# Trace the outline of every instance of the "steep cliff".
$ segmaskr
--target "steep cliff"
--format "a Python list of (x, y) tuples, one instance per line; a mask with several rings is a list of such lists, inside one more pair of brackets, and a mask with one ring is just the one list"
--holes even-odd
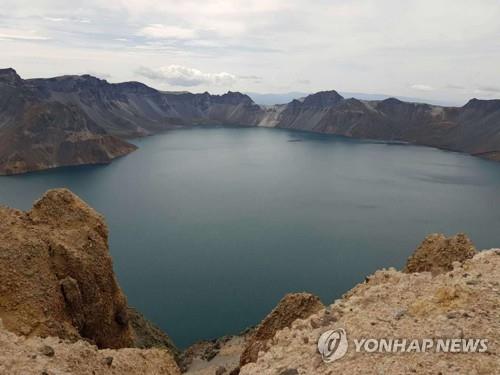
[(221, 95), (161, 92), (138, 82), (128, 82), (115, 84), (87, 75), (81, 76), (65, 76), (48, 79), (37, 79), (25, 80), (26, 84), (32, 87), (45, 101), (63, 103), (77, 107), (102, 128), (111, 134), (120, 137), (134, 137), (148, 135), (182, 126), (187, 126), (203, 124), (226, 125), (255, 126), (261, 113), (260, 107), (254, 104), (248, 96), (240, 93), (231, 92)]
[(63, 189), (50, 191), (35, 203), (31, 211), (26, 212), (0, 207), (0, 316), (6, 328), (16, 333), (31, 336), (56, 336), (67, 339), (85, 338), (104, 348), (132, 347), (132, 333), (128, 323), (127, 302), (115, 279), (107, 246), (108, 235), (106, 225), (102, 217), (69, 191)]
[(0, 70), (0, 174), (16, 174), (56, 167), (89, 164), (106, 164), (118, 157), (123, 156), (135, 150), (135, 146), (109, 134), (82, 111), (78, 106), (45, 100), (45, 96), (25, 82), (11, 69)]
[(407, 142), (467, 153), (494, 160), (500, 160), (500, 100), (472, 100), (463, 107), (444, 107), (418, 103), (407, 103), (393, 98), (380, 101), (362, 101), (354, 98), (344, 99), (334, 91), (310, 95), (302, 101), (296, 100), (283, 107), (275, 126), (280, 128), (295, 129), (360, 138)]

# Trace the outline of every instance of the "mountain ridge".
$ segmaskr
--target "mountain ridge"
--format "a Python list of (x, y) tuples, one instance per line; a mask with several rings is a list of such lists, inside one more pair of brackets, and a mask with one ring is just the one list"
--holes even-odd
[(15, 174), (63, 166), (89, 164), (108, 163), (135, 150), (135, 146), (125, 140), (150, 135), (181, 127), (209, 125), (282, 128), (366, 139), (403, 142), (462, 152), (488, 159), (500, 161), (500, 100), (486, 100), (472, 99), (462, 107), (447, 107), (423, 103), (405, 102), (395, 98), (380, 100), (363, 100), (344, 97), (334, 90), (318, 92), (285, 104), (266, 106), (256, 104), (249, 95), (230, 91), (219, 96), (207, 93), (163, 92), (136, 81), (113, 83), (88, 75), (68, 75), (50, 78), (22, 79), (13, 68), (0, 69), (0, 174)]

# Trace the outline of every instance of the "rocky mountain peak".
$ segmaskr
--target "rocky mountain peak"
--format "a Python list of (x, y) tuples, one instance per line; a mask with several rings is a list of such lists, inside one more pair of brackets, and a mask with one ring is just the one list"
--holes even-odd
[(253, 104), (253, 100), (247, 95), (239, 92), (228, 91), (228, 92), (224, 94), (220, 97), (222, 102), (226, 104), (231, 104), (236, 105), (241, 103), (242, 104)]
[(395, 105), (403, 103), (402, 101), (396, 98), (393, 97), (382, 100), (384, 101), (381, 102), (388, 105)]
[(13, 84), (18, 84), (22, 82), (21, 78), (13, 68), (6, 68), (4, 69), (0, 69), (0, 82), (4, 83)]
[(317, 107), (327, 107), (332, 106), (344, 99), (343, 97), (334, 90), (329, 91), (324, 91), (309, 95), (304, 99), (302, 103), (306, 106)]
[(487, 112), (491, 112), (495, 111), (500, 110), (500, 99), (484, 100), (474, 98), (469, 101), (469, 102), (465, 104), (463, 108), (466, 109), (470, 109), (482, 111)]
[(65, 75), (46, 79), (31, 79), (27, 81), (34, 86), (48, 90), (52, 90), (56, 92), (76, 92), (90, 88), (101, 88), (108, 84), (107, 81), (88, 75)]
[(158, 91), (140, 82), (134, 81), (128, 81), (130, 82), (126, 82), (115, 84), (109, 84), (111, 85), (119, 89), (119, 90), (123, 90), (123, 92), (139, 94), (147, 94), (158, 93)]

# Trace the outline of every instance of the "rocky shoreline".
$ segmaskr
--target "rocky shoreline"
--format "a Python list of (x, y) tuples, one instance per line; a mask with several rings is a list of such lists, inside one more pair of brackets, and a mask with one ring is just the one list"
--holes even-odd
[[(259, 325), (241, 334), (198, 343), (180, 353), (167, 335), (130, 307), (114, 276), (107, 240), (108, 233), (105, 219), (67, 189), (50, 190), (27, 212), (0, 206), (0, 373), (13, 374), (182, 374), (200, 375), (247, 374), (284, 375), (346, 373), (358, 374), (371, 373), (396, 374), (405, 373), (494, 374), (500, 372), (500, 349), (497, 342), (500, 332), (500, 249), (477, 252), (470, 240), (462, 233), (450, 238), (437, 234), (427, 237), (410, 258), (403, 272), (393, 269), (379, 270), (330, 305), (323, 305), (316, 296), (304, 293), (286, 295)], [(477, 337), (489, 340), (487, 351), (478, 353), (401, 353), (393, 354), (348, 352), (345, 357), (333, 363), (325, 363), (318, 352), (317, 343), (322, 332), (340, 327), (347, 331), (351, 340), (356, 337), (459, 338)]]

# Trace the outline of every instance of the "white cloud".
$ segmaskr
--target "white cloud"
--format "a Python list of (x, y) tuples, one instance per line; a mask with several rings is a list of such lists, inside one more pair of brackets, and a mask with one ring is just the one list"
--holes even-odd
[(9, 40), (30, 41), (44, 41), (52, 39), (49, 37), (38, 35), (36, 33), (30, 32), (15, 31), (13, 32), (4, 32), (0, 31), (0, 40)]
[(196, 31), (192, 29), (174, 26), (170, 26), (159, 24), (152, 24), (141, 29), (138, 33), (139, 36), (143, 36), (155, 39), (192, 39), (196, 37)]
[(229, 86), (233, 85), (236, 81), (236, 76), (227, 72), (213, 73), (206, 73), (196, 69), (179, 65), (171, 65), (153, 69), (146, 67), (142, 67), (137, 70), (137, 74), (152, 80), (162, 81), (174, 86), (192, 87), (202, 85)]
[(68, 21), (68, 19), (67, 18), (55, 17), (44, 17), (44, 21), (45, 20), (53, 22), (59, 22)]
[(435, 90), (432, 86), (424, 84), (414, 84), (410, 86), (412, 87), (411, 88), (415, 90), (424, 91), (433, 91)]

